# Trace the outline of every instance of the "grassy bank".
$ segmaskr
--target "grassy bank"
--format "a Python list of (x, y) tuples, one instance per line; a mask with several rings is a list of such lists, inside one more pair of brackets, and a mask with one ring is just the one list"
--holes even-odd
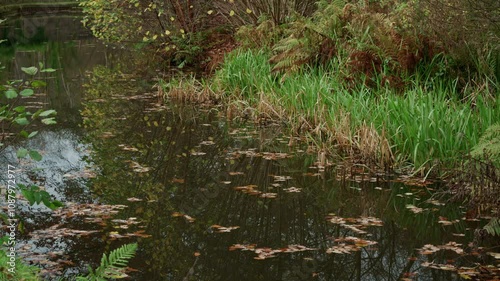
[[(487, 128), (500, 120), (500, 103), (498, 99), (480, 94), (476, 97), (458, 101), (453, 81), (440, 80), (432, 77), (411, 77), (413, 84), (402, 93), (396, 92), (392, 88), (380, 86), (374, 88), (359, 84), (354, 89), (347, 84), (342, 76), (339, 64), (334, 61), (322, 67), (306, 67), (283, 78), (271, 72), (272, 67), (269, 62), (271, 53), (267, 51), (256, 51), (239, 49), (228, 55), (223, 65), (205, 85), (210, 85), (211, 91), (204, 90), (203, 93), (212, 92), (222, 98), (229, 104), (240, 104), (239, 112), (251, 112), (253, 117), (278, 119), (286, 121), (294, 133), (308, 133), (321, 142), (321, 146), (330, 150), (360, 156), (362, 161), (385, 167), (402, 168), (410, 168), (416, 171), (429, 171), (438, 166), (451, 167), (475, 146), (481, 136)], [(202, 92), (184, 91), (193, 95), (200, 95)], [(166, 91), (176, 89), (171, 85)]]

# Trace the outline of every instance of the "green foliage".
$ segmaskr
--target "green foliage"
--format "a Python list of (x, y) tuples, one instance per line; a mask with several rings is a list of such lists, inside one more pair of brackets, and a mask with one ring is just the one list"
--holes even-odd
[[(31, 78), (27, 80), (21, 80), (7, 81), (4, 85), (0, 85), (0, 90), (3, 91), (5, 99), (2, 99), (0, 105), (1, 136), (0, 141), (0, 151), (4, 150), (7, 144), (12, 144), (22, 139), (30, 139), (37, 135), (39, 131), (30, 131), (31, 126), (35, 120), (39, 120), (42, 124), (49, 125), (56, 123), (54, 116), (57, 112), (51, 109), (48, 110), (40, 109), (33, 113), (27, 110), (26, 106), (21, 105), (24, 98), (34, 95), (34, 90), (44, 85), (43, 81), (33, 79), (38, 73), (51, 72), (56, 71), (51, 68), (45, 68), (41, 62), (38, 67), (33, 66), (29, 67), (22, 67), (21, 70)], [(42, 190), (35, 186), (25, 187), (27, 186), (18, 183), (18, 187), (31, 205), (38, 203), (42, 203), (53, 210), (63, 205), (58, 200), (52, 200), (50, 195), (46, 191)], [(16, 152), (17, 158), (25, 158), (29, 156), (33, 161), (42, 161), (42, 155), (37, 151), (20, 147)], [(8, 133), (14, 134), (14, 137), (7, 138)], [(8, 101), (4, 104), (4, 100)]]
[[(0, 281), (16, 280), (31, 281), (35, 281), (42, 280), (38, 277), (40, 269), (36, 267), (27, 265), (23, 263), (23, 262), (16, 258), (15, 261), (15, 272), (14, 274), (8, 270), (10, 268), (9, 263), (11, 260), (9, 256), (7, 256), (7, 252), (5, 251), (5, 247), (0, 248)], [(6, 242), (5, 236), (2, 240), (2, 244)]]
[(258, 49), (259, 48), (266, 47), (271, 48), (275, 43), (281, 39), (281, 34), (283, 27), (275, 25), (273, 21), (268, 19), (263, 19), (257, 26), (251, 25), (244, 25), (239, 27), (235, 35), (237, 40), (241, 45), (241, 47), (246, 48)]
[[(2, 101), (0, 104), (0, 112), (1, 130), (2, 134), (0, 138), (0, 150), (4, 149), (4, 144), (7, 140), (6, 132), (12, 133), (17, 132), (15, 136), (8, 141), (14, 142), (19, 138), (29, 139), (36, 135), (38, 131), (29, 132), (29, 127), (34, 121), (38, 119), (44, 124), (48, 125), (56, 123), (53, 116), (57, 114), (55, 110), (46, 110), (40, 109), (35, 112), (28, 111), (25, 106), (19, 105), (22, 104), (22, 99), (34, 95), (34, 89), (44, 86), (44, 82), (33, 78), (38, 72), (51, 72), (55, 70), (49, 68), (47, 69), (43, 68), (43, 63), (38, 68), (34, 66), (30, 67), (22, 67), (21, 70), (32, 78), (25, 81), (21, 80), (7, 81), (4, 85), (0, 85), (0, 91), (2, 91), (7, 102)], [(27, 151), (21, 148), (17, 154), (19, 158), (23, 158), (28, 154), (33, 160), (40, 161), (41, 157), (39, 153), (35, 151)]]
[(187, 64), (194, 64), (199, 54), (207, 45), (205, 41), (205, 33), (211, 26), (207, 23), (215, 15), (207, 14), (211, 6), (209, 2), (201, 1), (182, 1), (176, 0), (168, 1), (110, 0), (84, 0), (79, 2), (85, 14), (83, 23), (88, 26), (96, 37), (108, 42), (143, 42), (151, 44), (156, 51), (168, 61), (182, 67)]
[(483, 135), (481, 137), (479, 141), (476, 146), (474, 146), (471, 152), (471, 156), (478, 158), (485, 159), (485, 158), (491, 161), (498, 167), (500, 167), (500, 123), (496, 123), (487, 128)]
[(133, 39), (139, 36), (138, 31), (136, 27), (140, 24), (140, 17), (135, 17), (135, 13), (141, 14), (138, 0), (121, 1), (117, 0), (113, 0), (109, 1), (105, 0), (96, 0), (86, 1), (84, 0), (79, 3), (86, 15), (83, 20), (83, 25), (90, 27), (91, 30), (96, 37), (108, 42), (124, 41)]
[(321, 2), (319, 3), (320, 7), (312, 18), (299, 17), (288, 25), (285, 31), (286, 36), (274, 45), (273, 50), (276, 54), (269, 60), (274, 64), (273, 71), (283, 71), (287, 73), (297, 71), (302, 65), (312, 63), (320, 53), (324, 42), (331, 42), (330, 47), (336, 41), (341, 32), (342, 22), (341, 18), (346, 1), (334, 1), (328, 4)]
[(387, 155), (387, 146), (377, 138), (385, 136), (399, 166), (409, 163), (416, 169), (428, 170), (438, 163), (453, 165), (460, 154), (469, 152), (473, 146), (477, 144), (482, 133), (490, 126), (500, 119), (500, 101), (480, 97), (474, 102), (460, 101), (452, 93), (456, 90), (445, 78), (433, 80), (433, 88), (425, 84), (415, 83), (402, 96), (385, 87), (371, 88), (360, 84), (353, 90), (346, 85), (340, 66), (332, 62), (324, 67), (306, 68), (300, 73), (291, 73), (290, 78), (280, 82), (271, 72), (271, 66), (267, 60), (269, 53), (264, 51), (240, 50), (229, 55), (221, 69), (215, 74), (214, 89), (215, 93), (225, 93), (229, 97), (243, 98), (251, 102), (256, 109), (264, 95), (267, 103), (272, 105), (276, 111), (285, 110), (290, 119), (290, 124), (301, 126), (299, 120), (307, 120), (310, 127), (341, 147), (345, 145), (361, 150), (363, 146), (361, 128), (373, 126), (377, 134), (372, 134), (379, 146), (371, 151), (375, 158)]
[(43, 203), (44, 205), (52, 210), (54, 210), (64, 205), (61, 202), (56, 200), (52, 200), (52, 198), (50, 194), (44, 190), (41, 190), (40, 187), (34, 185), (26, 186), (22, 184), (17, 184), (20, 189), (23, 195), (28, 201), (31, 205)]
[(89, 281), (99, 281), (109, 279), (119, 279), (127, 277), (127, 276), (124, 272), (128, 262), (134, 256), (137, 249), (137, 242), (132, 244), (126, 244), (119, 248), (112, 251), (109, 255), (103, 254), (100, 266), (94, 270), (89, 267), (89, 274), (85, 277), (77, 277), (76, 281), (77, 280), (82, 281), (88, 280)]

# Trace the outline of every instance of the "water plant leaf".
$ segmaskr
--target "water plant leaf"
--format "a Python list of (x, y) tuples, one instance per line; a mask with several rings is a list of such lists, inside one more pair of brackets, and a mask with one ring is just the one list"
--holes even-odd
[(21, 67), (21, 70), (25, 73), (32, 76), (36, 75), (38, 72), (38, 68), (33, 66), (31, 67)]
[(12, 99), (17, 97), (18, 95), (16, 91), (12, 89), (8, 89), (10, 90), (5, 91), (5, 97), (8, 99)]
[(32, 96), (34, 93), (35, 92), (31, 89), (25, 89), (23, 90), (19, 93), (20, 95), (25, 97)]
[(31, 86), (35, 88), (45, 87), (48, 84), (44, 81), (39, 80), (35, 80), (31, 82)]
[(57, 71), (55, 70), (57, 69), (50, 68), (46, 68), (39, 71), (42, 73), (42, 72), (45, 73), (49, 73)]

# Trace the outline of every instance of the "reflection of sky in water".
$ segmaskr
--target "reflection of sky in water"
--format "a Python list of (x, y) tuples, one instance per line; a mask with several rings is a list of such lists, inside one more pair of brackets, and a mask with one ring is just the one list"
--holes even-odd
[[(16, 178), (17, 182), (26, 185), (34, 184), (41, 186), (55, 198), (60, 201), (75, 201), (84, 202), (89, 200), (90, 196), (88, 189), (85, 186), (86, 180), (77, 176), (86, 169), (86, 163), (82, 158), (88, 156), (87, 146), (81, 143), (78, 136), (69, 130), (58, 130), (56, 131), (42, 131), (32, 139), (21, 143), (18, 147), (8, 146), (2, 153), (3, 163), (9, 163), (17, 168)], [(39, 151), (43, 157), (41, 161), (37, 162), (28, 158), (17, 160), (16, 152), (19, 147)], [(42, 210), (47, 208), (41, 207)]]

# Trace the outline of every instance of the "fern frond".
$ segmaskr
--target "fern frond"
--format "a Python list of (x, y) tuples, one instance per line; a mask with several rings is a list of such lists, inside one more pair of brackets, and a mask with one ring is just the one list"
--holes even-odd
[(493, 218), (483, 227), (490, 235), (495, 236), (500, 236), (500, 218)]
[(130, 259), (133, 258), (137, 249), (137, 242), (132, 244), (126, 244), (119, 248), (112, 251), (109, 255), (103, 254), (100, 266), (94, 271), (89, 266), (89, 272), (88, 276), (84, 277), (77, 277), (77, 281), (104, 281), (108, 279), (118, 279), (123, 278), (128, 276), (124, 273), (124, 269), (127, 265)]

